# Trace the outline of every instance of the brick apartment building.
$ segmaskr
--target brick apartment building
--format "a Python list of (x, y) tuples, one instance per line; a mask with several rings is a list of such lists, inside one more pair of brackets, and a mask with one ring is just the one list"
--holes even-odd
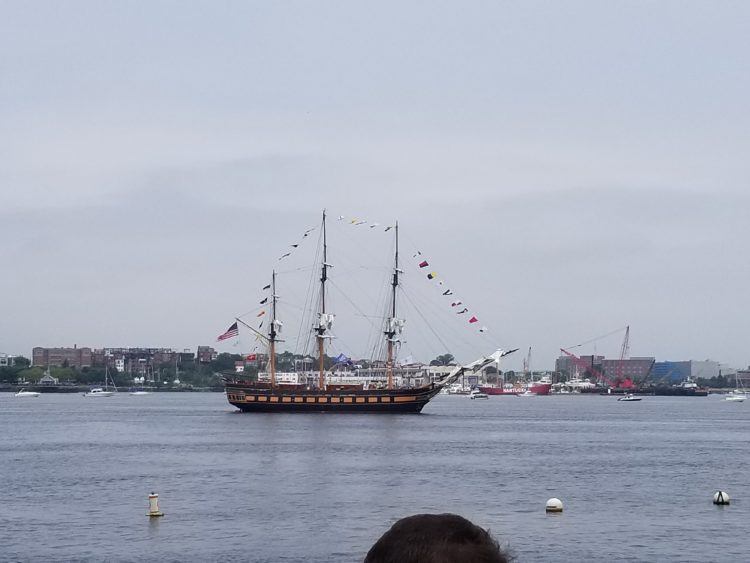
[(73, 348), (55, 348), (35, 347), (32, 351), (32, 365), (42, 367), (63, 367), (67, 366), (79, 369), (92, 366), (92, 352), (91, 348), (74, 346)]
[(642, 381), (648, 378), (655, 363), (655, 357), (634, 357), (622, 360), (616, 359), (607, 359), (603, 356), (597, 355), (582, 355), (578, 364), (568, 356), (561, 356), (556, 361), (556, 371), (568, 374), (571, 377), (577, 373), (582, 377), (590, 365), (609, 378), (614, 378), (620, 376), (636, 381)]
[(209, 363), (217, 358), (218, 354), (214, 348), (209, 346), (198, 346), (196, 355), (198, 363)]

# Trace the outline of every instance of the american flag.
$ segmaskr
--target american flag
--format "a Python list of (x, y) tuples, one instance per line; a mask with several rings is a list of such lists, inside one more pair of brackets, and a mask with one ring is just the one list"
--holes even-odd
[(217, 341), (220, 341), (238, 336), (238, 326), (236, 321), (228, 328), (226, 332), (222, 334), (217, 337)]

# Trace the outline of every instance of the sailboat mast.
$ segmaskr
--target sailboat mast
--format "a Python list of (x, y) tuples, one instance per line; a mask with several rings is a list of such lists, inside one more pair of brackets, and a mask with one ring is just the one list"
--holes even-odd
[[(326, 312), (325, 299), (325, 284), (327, 280), (327, 249), (326, 226), (326, 211), (323, 210), (322, 228), (323, 242), (322, 268), (320, 282), (321, 280), (321, 320), (325, 319)], [(323, 389), (325, 385), (324, 362), (324, 334), (325, 328), (319, 325), (318, 336), (319, 370), (319, 388)]]
[(387, 389), (393, 389), (393, 339), (395, 335), (395, 330), (396, 308), (399, 266), (398, 228), (398, 221), (395, 224), (395, 262), (392, 283), (392, 302), (391, 317), (386, 335), (387, 337), (387, 360), (386, 364), (387, 384)]
[(269, 367), (270, 383), (272, 388), (275, 387), (275, 374), (276, 370), (275, 361), (276, 324), (276, 308), (277, 298), (275, 284), (276, 274), (274, 269), (272, 275), (272, 285), (271, 320), (269, 332)]

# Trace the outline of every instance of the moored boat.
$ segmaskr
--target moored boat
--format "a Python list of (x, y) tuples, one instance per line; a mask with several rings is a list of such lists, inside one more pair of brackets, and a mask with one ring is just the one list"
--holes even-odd
[(114, 384), (114, 380), (111, 381), (112, 385), (112, 389), (109, 388), (110, 377), (108, 367), (105, 366), (105, 380), (103, 388), (99, 387), (93, 388), (88, 392), (84, 393), (84, 397), (91, 397), (95, 398), (102, 397), (110, 397), (114, 395), (117, 391), (116, 385)]
[(552, 387), (552, 382), (548, 375), (539, 380), (540, 381), (532, 382), (528, 387), (528, 391), (536, 395), (548, 395)]
[(516, 389), (507, 389), (502, 386), (479, 386), (478, 389), (482, 392), (488, 395), (511, 395), (513, 396), (519, 394), (520, 391)]
[(736, 373), (735, 376), (735, 382), (736, 388), (729, 393), (725, 398), (726, 401), (737, 402), (742, 402), (748, 398), (746, 389), (741, 385), (739, 377)]
[(661, 396), (678, 396), (701, 397), (706, 397), (708, 394), (708, 390), (701, 387), (690, 378), (689, 378), (678, 385), (668, 387), (662, 386), (655, 386), (652, 391), (654, 395)]

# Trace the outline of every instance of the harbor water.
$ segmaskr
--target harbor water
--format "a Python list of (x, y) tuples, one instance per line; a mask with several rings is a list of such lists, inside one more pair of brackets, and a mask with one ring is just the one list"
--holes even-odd
[[(750, 403), (730, 403), (715, 395), (704, 398), (646, 397), (641, 402), (621, 402), (605, 396), (494, 397), (478, 402), (463, 396), (437, 396), (420, 415), (312, 414), (243, 414), (235, 412), (221, 393), (158, 393), (140, 397), (84, 398), (80, 395), (48, 395), (24, 400), (0, 393), (0, 475), (4, 492), (0, 508), (0, 561), (22, 561), (283, 561), (360, 562), (371, 545), (397, 518), (421, 512), (456, 512), (487, 528), (522, 561), (747, 561), (747, 523), (750, 519)], [(149, 492), (158, 491), (164, 518), (147, 518)], [(555, 496), (566, 505), (563, 514), (545, 514), (545, 502)], [(721, 488), (733, 498), (731, 506), (714, 507), (711, 496)]]

